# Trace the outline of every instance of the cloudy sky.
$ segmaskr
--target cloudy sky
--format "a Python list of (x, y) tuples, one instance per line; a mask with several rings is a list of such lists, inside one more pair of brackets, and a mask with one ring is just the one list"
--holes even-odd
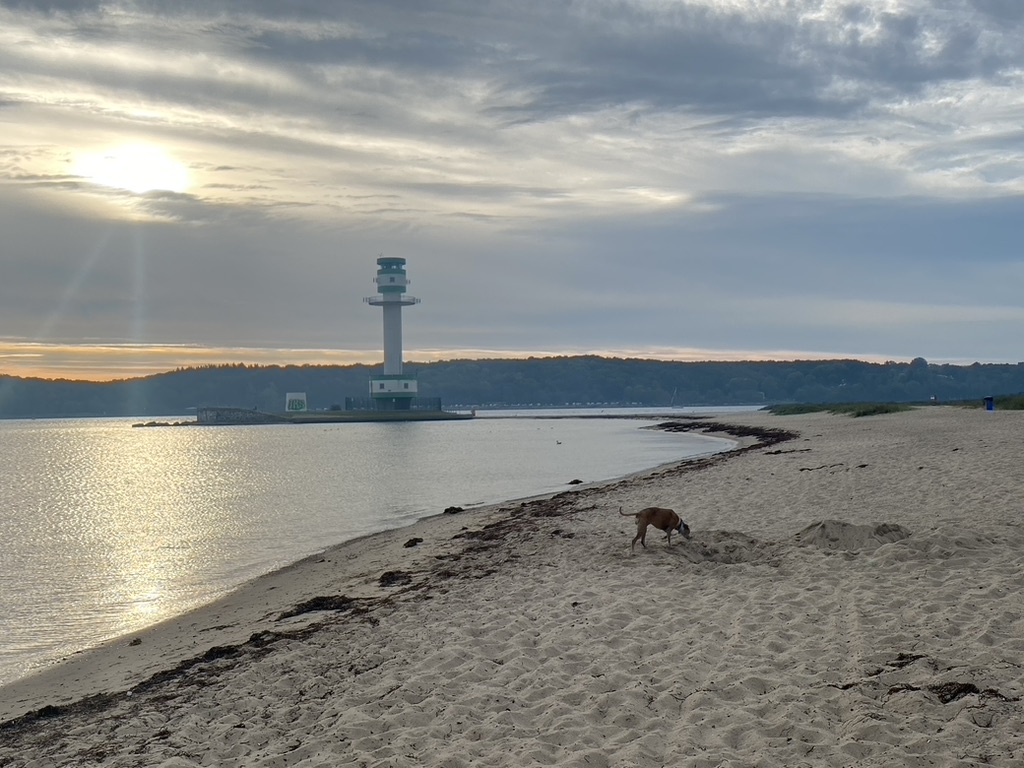
[(593, 353), (678, 359), (857, 358), (967, 362), (1024, 361), (1024, 4), (1021, 0), (515, 0), (0, 0), (0, 373), (104, 379), (207, 363), (375, 362), (381, 360), (381, 310), (368, 306), (378, 255), (405, 257), (417, 306), (404, 310), (406, 359)]

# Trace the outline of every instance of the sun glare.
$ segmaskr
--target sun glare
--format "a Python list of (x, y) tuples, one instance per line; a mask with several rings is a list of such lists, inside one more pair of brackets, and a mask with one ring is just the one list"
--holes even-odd
[(186, 166), (158, 148), (144, 145), (126, 145), (109, 150), (80, 157), (77, 166), (77, 174), (95, 184), (139, 194), (154, 191), (184, 192), (189, 187), (189, 175)]

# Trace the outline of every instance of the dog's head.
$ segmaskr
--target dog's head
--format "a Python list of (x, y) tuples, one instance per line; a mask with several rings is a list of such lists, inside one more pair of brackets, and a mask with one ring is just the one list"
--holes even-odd
[(689, 539), (691, 535), (689, 526), (681, 520), (676, 530), (681, 534), (684, 538)]

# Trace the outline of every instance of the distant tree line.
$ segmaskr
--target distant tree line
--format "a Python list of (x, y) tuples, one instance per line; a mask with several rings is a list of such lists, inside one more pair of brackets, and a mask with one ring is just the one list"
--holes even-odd
[[(871, 363), (854, 360), (768, 362), (676, 362), (582, 356), (489, 360), (456, 360), (424, 364), (406, 364), (406, 371), (417, 375), (422, 397), (441, 397), (446, 407), (481, 408), (524, 406), (664, 406), (756, 404), (957, 401), (1024, 392), (1024, 363), (955, 365), (931, 364), (919, 357), (908, 363)], [(340, 408), (346, 397), (366, 397), (370, 375), (380, 366), (255, 366), (231, 364), (181, 369), (144, 377), (103, 383), (0, 376), (0, 417), (154, 416), (187, 415), (202, 406), (230, 406), (282, 412), (287, 392), (306, 392), (311, 409)]]

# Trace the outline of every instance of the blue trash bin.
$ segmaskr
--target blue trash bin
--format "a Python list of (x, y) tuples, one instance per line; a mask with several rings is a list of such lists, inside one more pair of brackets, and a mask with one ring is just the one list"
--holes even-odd
[(995, 411), (995, 406), (994, 397), (990, 396), (984, 398), (985, 411)]

